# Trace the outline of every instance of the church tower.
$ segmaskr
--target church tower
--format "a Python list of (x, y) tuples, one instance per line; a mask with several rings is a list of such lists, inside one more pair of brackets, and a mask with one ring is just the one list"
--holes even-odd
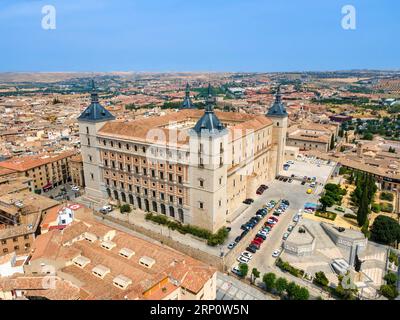
[(116, 119), (115, 117), (99, 103), (98, 94), (94, 86), (94, 82), (92, 81), (91, 103), (81, 114), (77, 119), (79, 126), (79, 134), (81, 145), (81, 151), (83, 162), (84, 175), (86, 187), (85, 188), (86, 196), (95, 200), (104, 199), (108, 197), (103, 184), (101, 169), (101, 163), (100, 152), (98, 147), (97, 134), (98, 130), (103, 126), (105, 122)]
[(265, 115), (273, 121), (272, 141), (275, 146), (276, 150), (276, 169), (275, 176), (279, 175), (280, 171), (283, 169), (284, 155), (285, 148), (286, 144), (286, 139), (288, 120), (288, 115), (286, 111), (285, 107), (281, 99), (280, 87), (279, 86), (275, 95), (275, 100)]
[(190, 163), (189, 164), (190, 190), (190, 203), (191, 223), (209, 230), (214, 233), (226, 223), (227, 198), (226, 190), (227, 176), (227, 165), (224, 160), (224, 153), (227, 149), (228, 141), (228, 131), (215, 114), (213, 109), (215, 101), (211, 91), (211, 87), (209, 84), (208, 97), (206, 103), (205, 111), (203, 115), (189, 132)]
[(186, 85), (185, 93), (185, 97), (183, 102), (180, 108), (181, 109), (196, 109), (196, 107), (193, 103), (190, 97), (190, 88), (188, 82)]

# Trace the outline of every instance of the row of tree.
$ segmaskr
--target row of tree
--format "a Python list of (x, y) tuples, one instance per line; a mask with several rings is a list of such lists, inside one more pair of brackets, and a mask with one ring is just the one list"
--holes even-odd
[[(263, 275), (262, 280), (264, 284), (267, 291), (278, 295), (282, 298), (285, 298), (291, 300), (308, 300), (310, 296), (309, 291), (305, 287), (301, 287), (293, 282), (288, 282), (284, 277), (277, 278), (274, 273), (267, 273)], [(241, 263), (239, 266), (239, 270), (243, 278), (247, 276), (249, 270), (247, 264)], [(260, 273), (257, 268), (253, 268), (251, 274), (251, 283), (254, 284), (256, 279), (260, 277)]]

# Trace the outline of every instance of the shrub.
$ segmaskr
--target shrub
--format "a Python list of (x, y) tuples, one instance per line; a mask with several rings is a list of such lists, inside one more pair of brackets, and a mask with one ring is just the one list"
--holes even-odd
[(389, 273), (385, 275), (384, 279), (387, 283), (389, 285), (395, 285), (397, 282), (397, 275), (395, 273), (391, 272), (389, 272)]
[(381, 206), (377, 203), (373, 203), (371, 206), (371, 210), (376, 213), (379, 213), (381, 210)]
[(353, 214), (344, 214), (344, 216), (345, 218), (354, 219), (356, 220), (357, 219), (357, 215)]
[(292, 266), (287, 262), (285, 262), (280, 258), (279, 257), (276, 261), (276, 265), (282, 270), (288, 272), (294, 276), (298, 277), (304, 275), (304, 270), (298, 269)]
[(240, 263), (239, 266), (239, 270), (241, 274), (241, 278), (242, 276), (243, 278), (246, 277), (247, 273), (248, 275), (248, 265), (244, 263)]
[(393, 205), (390, 203), (380, 203), (382, 213), (383, 212), (392, 213), (393, 211)]
[(382, 285), (379, 290), (382, 295), (391, 300), (393, 300), (398, 296), (398, 292), (395, 286), (391, 285)]
[(398, 257), (396, 253), (394, 251), (390, 250), (389, 256), (389, 260), (390, 262), (396, 264), (394, 265), (398, 266)]
[(332, 212), (323, 212), (317, 211), (315, 214), (315, 216), (320, 217), (334, 221), (336, 218), (337, 214)]
[(228, 230), (224, 227), (220, 228), (217, 233), (213, 234), (209, 231), (205, 229), (195, 226), (188, 225), (184, 225), (179, 222), (169, 220), (166, 216), (162, 215), (155, 215), (151, 213), (147, 213), (145, 217), (146, 220), (150, 220), (154, 222), (162, 225), (166, 225), (169, 229), (176, 230), (181, 233), (184, 234), (188, 233), (193, 235), (199, 238), (206, 239), (208, 245), (213, 246), (220, 245), (218, 244), (223, 244), (226, 239), (228, 235)]
[(324, 272), (320, 271), (315, 274), (313, 282), (314, 283), (323, 287), (327, 287), (329, 283), (329, 281), (326, 276)]
[(129, 204), (124, 204), (120, 206), (120, 213), (129, 213), (131, 212), (131, 208)]
[(383, 200), (389, 201), (393, 201), (393, 199), (394, 197), (392, 193), (388, 192), (382, 192), (380, 195), (380, 199)]

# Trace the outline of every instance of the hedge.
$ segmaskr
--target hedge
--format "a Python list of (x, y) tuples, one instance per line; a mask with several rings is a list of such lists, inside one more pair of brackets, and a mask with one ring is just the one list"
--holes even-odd
[(320, 217), (334, 221), (336, 218), (337, 214), (332, 212), (323, 212), (317, 211), (315, 214), (315, 216)]
[(288, 262), (284, 262), (281, 258), (279, 258), (276, 260), (276, 264), (281, 270), (286, 271), (293, 275), (294, 276), (298, 277), (302, 277), (304, 274), (304, 270), (298, 269), (290, 265)]
[(193, 235), (199, 238), (206, 239), (208, 245), (213, 246), (220, 245), (218, 244), (223, 244), (226, 239), (228, 235), (228, 230), (224, 227), (220, 228), (214, 235), (208, 230), (194, 226), (190, 225), (185, 225), (179, 222), (170, 220), (166, 216), (162, 215), (155, 215), (151, 213), (147, 213), (145, 217), (146, 220), (149, 220), (162, 225), (166, 225), (169, 229), (176, 230), (181, 233), (184, 234), (188, 233)]
[(352, 214), (346, 213), (348, 214), (344, 214), (345, 219), (346, 218), (353, 219), (357, 219), (357, 215), (356, 214)]
[(380, 195), (380, 199), (383, 200), (389, 201), (393, 201), (393, 199), (394, 197), (392, 193), (388, 192), (382, 192)]
[(390, 203), (380, 203), (382, 213), (383, 212), (392, 213), (393, 211), (393, 205)]

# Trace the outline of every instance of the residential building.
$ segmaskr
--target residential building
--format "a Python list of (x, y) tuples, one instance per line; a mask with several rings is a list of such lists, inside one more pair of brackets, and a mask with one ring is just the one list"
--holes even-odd
[[(38, 237), (35, 242), (32, 254), (28, 263), (24, 265), (24, 274), (0, 280), (0, 297), (7, 299), (12, 299), (24, 297), (44, 297), (48, 299), (115, 300), (215, 300), (217, 280), (215, 268), (169, 248), (152, 243), (106, 226), (92, 219), (74, 222), (63, 230), (54, 229)], [(46, 287), (42, 284), (51, 282), (52, 286)], [(52, 278), (46, 281), (46, 276)]]
[(57, 154), (47, 154), (28, 156), (13, 158), (6, 161), (0, 162), (0, 168), (2, 168), (14, 170), (32, 179), (32, 185), (35, 191), (38, 192), (45, 191), (55, 186), (63, 184), (71, 180), (69, 165), (69, 160), (77, 153), (74, 151), (68, 151)]
[(70, 158), (69, 163), (70, 169), (69, 169), (71, 176), (71, 180), (73, 184), (73, 185), (78, 186), (84, 188), (85, 186), (84, 174), (83, 167), (83, 162), (82, 157), (80, 154)]

